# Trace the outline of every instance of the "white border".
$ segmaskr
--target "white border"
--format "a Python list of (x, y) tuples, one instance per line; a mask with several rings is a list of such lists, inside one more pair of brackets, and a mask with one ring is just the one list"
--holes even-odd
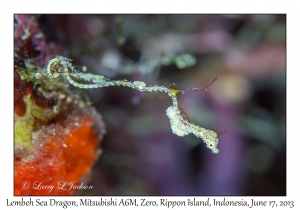
[[(13, 158), (13, 85), (13, 75), (11, 71), (13, 66), (13, 13), (141, 13), (194, 13), (198, 14), (203, 13), (287, 13), (287, 86), (287, 184), (287, 197), (253, 197), (257, 200), (292, 200), (296, 202), (296, 210), (300, 205), (298, 202), (300, 185), (299, 184), (300, 175), (299, 164), (299, 109), (300, 105), (299, 92), (300, 87), (299, 83), (300, 77), (299, 51), (300, 47), (299, 42), (300, 38), (299, 33), (300, 17), (296, 1), (257, 1), (202, 1), (142, 1), (93, 1), (89, 0), (81, 1), (56, 1), (58, 0), (44, 2), (38, 1), (6, 1), (1, 4), (1, 15), (0, 22), (1, 28), (0, 39), (1, 45), (0, 56), (2, 65), (0, 70), (2, 79), (0, 83), (1, 97), (0, 121), (1, 129), (1, 172), (0, 192), (1, 200), (0, 205), (2, 209), (6, 209), (6, 199), (12, 200), (21, 199), (21, 197), (13, 197), (13, 166), (12, 162)], [(84, 197), (55, 197), (55, 199), (66, 200), (78, 200)], [(228, 200), (251, 199), (251, 197), (227, 197)], [(172, 200), (187, 199), (187, 197), (163, 197)], [(149, 200), (159, 200), (161, 197), (145, 197)], [(66, 209), (84, 209), (78, 207), (76, 208), (69, 207)], [(42, 199), (49, 199), (52, 197), (42, 197)], [(225, 207), (224, 209), (232, 209), (232, 207)], [(129, 197), (140, 199), (143, 197)], [(160, 207), (157, 209), (165, 209), (165, 207)], [(210, 199), (219, 198), (221, 197), (213, 197)], [(92, 199), (97, 199), (100, 197), (95, 197)], [(272, 209), (271, 208), (261, 208), (263, 209)], [(196, 208), (207, 209), (202, 207)], [(217, 208), (208, 208), (211, 209), (219, 209)]]

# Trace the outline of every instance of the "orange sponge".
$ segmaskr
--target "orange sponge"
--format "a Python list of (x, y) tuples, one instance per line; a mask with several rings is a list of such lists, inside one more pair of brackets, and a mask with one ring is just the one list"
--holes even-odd
[[(48, 91), (35, 88), (29, 83), (22, 81), (16, 72), (15, 77), (15, 143), (14, 166), (14, 195), (72, 195), (78, 192), (78, 189), (83, 189), (87, 187), (92, 188), (92, 186), (86, 185), (93, 165), (100, 153), (99, 145), (105, 131), (105, 127), (100, 115), (91, 107), (86, 105), (77, 94), (70, 93), (66, 90), (62, 90)], [(47, 104), (47, 100), (52, 102)]]

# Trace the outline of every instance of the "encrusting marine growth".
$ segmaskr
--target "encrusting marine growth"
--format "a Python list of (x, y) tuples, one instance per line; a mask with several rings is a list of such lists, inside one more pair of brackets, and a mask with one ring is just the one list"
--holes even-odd
[[(135, 81), (131, 82), (126, 80), (111, 80), (103, 76), (89, 73), (83, 73), (76, 71), (76, 70), (71, 63), (71, 59), (60, 56), (57, 56), (50, 60), (46, 68), (46, 72), (39, 72), (34, 76), (38, 79), (44, 76), (51, 78), (57, 78), (60, 76), (65, 77), (68, 82), (74, 86), (80, 88), (86, 89), (99, 88), (111, 86), (124, 86), (132, 88), (137, 90), (141, 92), (155, 92), (155, 91), (168, 93), (167, 94), (171, 97), (173, 104), (166, 110), (166, 114), (169, 118), (172, 132), (178, 136), (184, 136), (190, 133), (194, 134), (197, 137), (202, 139), (206, 144), (209, 149), (211, 149), (212, 153), (216, 154), (220, 153), (217, 147), (219, 133), (201, 127), (195, 124), (190, 122), (181, 115), (181, 111), (178, 106), (177, 96), (184, 93), (184, 91), (201, 91), (206, 90), (212, 83), (209, 84), (206, 88), (202, 90), (195, 88), (191, 90), (179, 90), (171, 87), (167, 88), (168, 87), (153, 85), (155, 86), (148, 86), (145, 82), (139, 81)], [(76, 82), (79, 80), (89, 83), (88, 84)]]
[(105, 126), (100, 113), (95, 110), (95, 108), (87, 105), (78, 92), (71, 89), (69, 84), (62, 80), (57, 80), (46, 77), (39, 78), (38, 74), (43, 71), (52, 54), (57, 54), (61, 53), (61, 49), (55, 44), (48, 44), (42, 31), (40, 30), (37, 15), (26, 15), (16, 14), (14, 20), (14, 117), (14, 196), (23, 195), (72, 195), (80, 193), (82, 189), (86, 189), (88, 183), (91, 177), (93, 165), (98, 159), (101, 153), (101, 144), (103, 136), (105, 133)]

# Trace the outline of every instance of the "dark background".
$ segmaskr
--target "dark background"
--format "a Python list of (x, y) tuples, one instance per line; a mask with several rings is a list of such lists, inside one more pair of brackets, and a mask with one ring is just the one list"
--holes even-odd
[[(115, 79), (140, 80), (150, 85), (168, 85), (175, 83), (181, 88), (203, 88), (216, 78), (218, 78), (206, 92), (187, 93), (179, 97), (179, 104), (193, 122), (205, 128), (220, 132), (226, 129), (226, 133), (220, 136), (219, 147), (220, 151), (219, 155), (214, 155), (201, 140), (192, 135), (179, 138), (172, 133), (165, 111), (171, 104), (170, 98), (165, 93), (142, 93), (126, 87), (112, 87), (86, 91), (97, 110), (102, 114), (107, 127), (107, 133), (102, 144), (103, 153), (95, 164), (89, 185), (94, 185), (93, 191), (82, 191), (83, 195), (264, 195), (286, 195), (286, 15), (38, 15), (38, 22), (48, 44), (59, 47), (63, 55), (74, 60), (73, 64), (80, 66), (87, 66), (89, 71)], [(194, 66), (181, 69), (175, 65), (163, 66), (155, 65), (160, 58), (167, 55), (176, 55), (188, 52), (198, 60)]]

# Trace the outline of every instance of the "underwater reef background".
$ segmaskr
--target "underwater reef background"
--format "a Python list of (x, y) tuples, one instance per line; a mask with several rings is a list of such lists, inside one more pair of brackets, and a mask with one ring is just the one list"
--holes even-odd
[[(219, 137), (219, 155), (212, 154), (201, 141), (191, 134), (180, 138), (173, 134), (165, 111), (171, 103), (170, 98), (161, 93), (142, 93), (126, 87), (110, 87), (88, 90), (83, 90), (92, 104), (85, 113), (100, 121), (100, 113), (106, 126), (106, 132), (97, 148), (103, 150), (99, 157), (95, 154), (90, 163), (89, 176), (86, 181), (94, 189), (80, 191), (81, 195), (237, 195), (286, 196), (286, 15), (269, 15), (15, 15), (15, 64), (21, 68), (27, 68), (33, 65), (44, 68), (50, 59), (58, 55), (70, 58), (79, 70), (85, 65), (89, 72), (120, 80), (143, 81), (150, 85), (163, 85), (167, 87), (175, 83), (180, 89), (204, 88), (216, 78), (218, 79), (204, 92), (189, 92), (179, 96), (179, 103), (190, 121), (203, 127), (219, 132), (227, 131)], [(14, 83), (22, 83), (26, 91), (16, 91), (15, 96), (26, 96), (30, 94), (45, 107), (53, 106), (53, 101), (39, 100), (38, 92), (28, 84), (20, 81), (17, 74)], [(163, 65), (157, 61), (166, 56), (176, 56), (182, 54), (193, 55), (196, 60), (191, 66), (179, 59), (168, 65)], [(24, 114), (24, 101), (15, 98), (15, 113)], [(66, 93), (78, 98), (78, 91), (66, 88)], [(104, 134), (104, 123), (93, 128), (99, 133)], [(31, 58), (35, 63), (28, 62)]]

